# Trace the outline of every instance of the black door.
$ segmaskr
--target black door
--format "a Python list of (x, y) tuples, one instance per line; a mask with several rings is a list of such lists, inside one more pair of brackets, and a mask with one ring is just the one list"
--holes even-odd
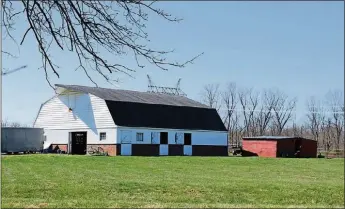
[(72, 139), (71, 148), (72, 154), (77, 154), (82, 155), (86, 154), (86, 150), (87, 146), (86, 142), (87, 136), (87, 132), (72, 132)]
[(301, 140), (300, 139), (296, 139), (295, 142), (295, 157), (300, 157), (301, 147), (302, 147), (301, 144)]

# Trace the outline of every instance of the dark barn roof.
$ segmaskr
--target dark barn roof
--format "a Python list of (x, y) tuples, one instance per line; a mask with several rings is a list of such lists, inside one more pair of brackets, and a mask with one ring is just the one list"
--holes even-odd
[(66, 89), (91, 94), (105, 100), (111, 114), (116, 125), (120, 126), (133, 127), (165, 128), (172, 129), (208, 130), (221, 131), (226, 131), (226, 129), (216, 110), (198, 102), (182, 96), (176, 96), (172, 95), (124, 90), (110, 89), (95, 87), (91, 87), (72, 85), (64, 85), (58, 84), (55, 86)]
[(243, 140), (274, 140), (272, 141), (285, 140), (298, 139), (307, 140), (312, 140), (310, 139), (305, 138), (301, 137), (287, 136), (256, 136), (254, 137), (243, 137)]

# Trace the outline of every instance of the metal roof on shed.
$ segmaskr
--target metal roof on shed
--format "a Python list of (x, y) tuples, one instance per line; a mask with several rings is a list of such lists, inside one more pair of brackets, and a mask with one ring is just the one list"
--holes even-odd
[(295, 139), (299, 139), (312, 140), (310, 139), (305, 138), (301, 137), (287, 136), (256, 136), (254, 137), (243, 137), (243, 140), (284, 140)]
[(102, 99), (110, 101), (127, 102), (135, 103), (154, 104), (177, 106), (193, 107), (204, 108), (212, 109), (212, 108), (193, 100), (186, 97), (174, 95), (161, 94), (146, 92), (133, 91), (129, 90), (109, 89), (97, 87), (91, 87), (75, 85), (70, 85), (56, 84), (57, 87), (63, 88), (75, 91), (92, 94)]

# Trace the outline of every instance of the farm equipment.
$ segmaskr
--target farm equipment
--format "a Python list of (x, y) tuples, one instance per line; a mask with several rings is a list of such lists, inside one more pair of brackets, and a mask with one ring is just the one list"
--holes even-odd
[(241, 155), (242, 153), (242, 146), (235, 144), (231, 144), (233, 145), (229, 145), (231, 151), (234, 156)]
[(98, 146), (97, 148), (96, 148), (92, 146), (90, 146), (89, 148), (88, 146), (87, 153), (88, 155), (99, 156), (108, 156), (108, 153), (104, 151), (104, 149), (103, 148)]

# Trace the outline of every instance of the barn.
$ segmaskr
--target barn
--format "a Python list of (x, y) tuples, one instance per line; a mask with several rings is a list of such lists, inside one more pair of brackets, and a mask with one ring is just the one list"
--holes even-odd
[(256, 137), (244, 137), (242, 143), (242, 156), (250, 156), (273, 157), (292, 157), (309, 158), (313, 158), (317, 157), (317, 142), (314, 140), (298, 137), (274, 136), (260, 136)]
[(57, 148), (71, 154), (85, 154), (91, 149), (100, 149), (112, 156), (120, 155), (131, 156), (189, 155), (204, 156), (228, 156), (228, 148), (227, 131), (221, 119), (216, 110), (183, 96), (103, 88), (73, 85), (67, 85), (57, 84), (57, 94), (41, 105), (33, 127), (43, 128), (45, 136), (45, 147)]

